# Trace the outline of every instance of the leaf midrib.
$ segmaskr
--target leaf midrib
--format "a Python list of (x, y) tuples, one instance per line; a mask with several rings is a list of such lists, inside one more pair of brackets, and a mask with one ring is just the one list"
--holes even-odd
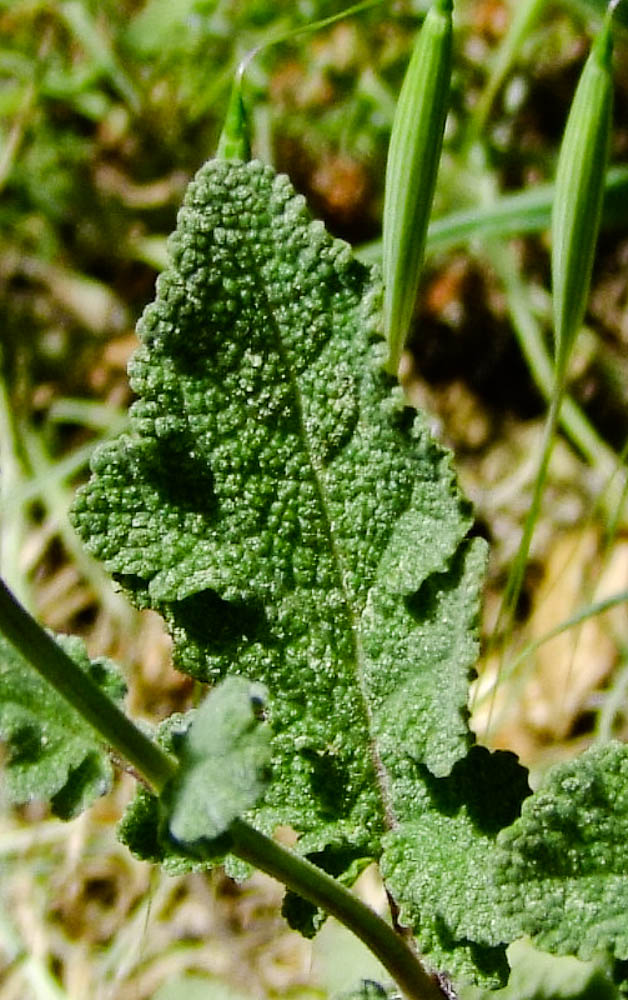
[(348, 568), (337, 543), (327, 500), (323, 467), (311, 446), (304, 419), (303, 397), (295, 372), (283, 343), (280, 324), (268, 297), (258, 263), (254, 254), (250, 252), (251, 270), (256, 290), (262, 300), (275, 341), (276, 349), (287, 376), (294, 403), (294, 409), (298, 417), (299, 433), (311, 469), (333, 561), (350, 620), (351, 641), (354, 652), (355, 669), (369, 736), (369, 751), (380, 795), (386, 826), (391, 830), (397, 827), (398, 823), (393, 806), (388, 774), (379, 753), (374, 735), (373, 715), (369, 704), (364, 676), (365, 652), (359, 639), (361, 615), (352, 601), (347, 583)]

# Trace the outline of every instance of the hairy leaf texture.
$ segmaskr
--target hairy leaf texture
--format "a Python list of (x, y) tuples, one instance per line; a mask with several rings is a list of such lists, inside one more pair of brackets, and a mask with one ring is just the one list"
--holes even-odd
[[(117, 829), (118, 839), (143, 860), (162, 865), (169, 874), (176, 875), (195, 870), (202, 870), (208, 867), (207, 859), (191, 857), (186, 845), (178, 845), (173, 839), (164, 837), (163, 816), (159, 797), (140, 784), (133, 801), (127, 809)], [(159, 725), (154, 735), (155, 741), (175, 758), (194, 717), (192, 712), (171, 714)], [(224, 851), (218, 849), (216, 863), (220, 863)]]
[[(50, 800), (53, 812), (65, 820), (77, 815), (111, 788), (112, 768), (93, 730), (69, 704), (50, 685), (46, 683), (6, 640), (0, 635), (0, 738), (8, 744), (9, 758), (4, 768), (4, 783), (10, 799), (19, 804), (34, 800)], [(104, 657), (90, 661), (82, 641), (76, 637), (56, 636), (57, 641), (79, 666), (94, 679), (110, 697), (121, 701), (127, 689), (115, 665)]]
[(512, 936), (530, 935), (538, 947), (557, 954), (573, 954), (585, 960), (605, 951), (623, 962), (628, 957), (628, 746), (616, 743), (590, 749), (575, 761), (553, 768), (540, 790), (524, 803), (521, 816), (512, 827), (500, 835), (496, 870), (503, 912), (512, 924)]
[(214, 682), (230, 671), (263, 683), (268, 688), (274, 776), (255, 820), (265, 830), (286, 822), (300, 833), (300, 850), (347, 862), (378, 854), (381, 836), (407, 808), (399, 775), (407, 760), (445, 777), (473, 742), (467, 726), (467, 687), (477, 650), (475, 628), (484, 563), (484, 542), (468, 538), (472, 512), (458, 492), (448, 454), (432, 440), (424, 419), (406, 406), (399, 390), (381, 369), (383, 344), (377, 330), (381, 289), (377, 277), (353, 259), (347, 245), (328, 236), (284, 177), (258, 163), (209, 161), (189, 187), (170, 246), (172, 265), (158, 280), (156, 301), (147, 308), (138, 328), (142, 343), (129, 368), (137, 399), (131, 411), (131, 433), (101, 448), (93, 460), (91, 481), (78, 495), (73, 519), (81, 536), (138, 605), (161, 612), (173, 636), (176, 665), (202, 681)]
[(407, 800), (412, 802), (402, 823), (385, 837), (381, 866), (386, 883), (400, 908), (400, 922), (417, 930), (420, 950), (436, 968), (445, 969), (457, 978), (467, 979), (492, 989), (504, 984), (508, 971), (504, 944), (510, 940), (508, 924), (501, 917), (489, 862), (496, 850), (496, 834), (518, 817), (523, 799), (530, 794), (526, 772), (513, 754), (501, 751), (493, 752), (475, 745), (464, 760), (457, 762), (448, 778), (434, 778), (425, 768), (406, 763)]
[(269, 778), (270, 736), (268, 726), (260, 719), (265, 690), (239, 677), (229, 677), (213, 689), (193, 716), (177, 748), (180, 767), (160, 797), (163, 835), (195, 851), (205, 854), (224, 843), (228, 845), (228, 829), (231, 824), (254, 805), (260, 797)]

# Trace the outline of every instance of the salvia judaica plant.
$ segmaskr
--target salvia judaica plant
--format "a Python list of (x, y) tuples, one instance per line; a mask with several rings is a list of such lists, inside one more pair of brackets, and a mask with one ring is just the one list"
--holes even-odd
[[(437, 0), (426, 19), (403, 89), (389, 157), (383, 280), (313, 218), (287, 178), (248, 158), (240, 90), (236, 87), (218, 156), (203, 166), (188, 188), (169, 247), (170, 263), (138, 325), (140, 343), (128, 371), (134, 393), (129, 430), (94, 453), (90, 480), (77, 494), (71, 518), (81, 539), (137, 607), (158, 611), (171, 633), (175, 666), (211, 689), (195, 710), (172, 717), (150, 734), (123, 714), (124, 685), (116, 666), (104, 659), (90, 661), (79, 639), (50, 636), (31, 619), (3, 585), (0, 593), (0, 732), (9, 749), (4, 782), (14, 802), (47, 799), (58, 816), (72, 818), (111, 787), (110, 749), (140, 778), (137, 794), (122, 821), (119, 836), (136, 855), (177, 872), (222, 864), (238, 878), (255, 865), (286, 884), (284, 914), (292, 926), (311, 936), (330, 912), (346, 923), (378, 956), (393, 983), (362, 985), (363, 998), (399, 989), (407, 1000), (437, 1000), (468, 984), (497, 989), (508, 977), (507, 945), (527, 935), (543, 950), (585, 958), (603, 954), (621, 979), (628, 955), (628, 748), (614, 741), (553, 769), (533, 794), (524, 768), (512, 753), (480, 747), (469, 727), (468, 691), (478, 653), (477, 627), (487, 546), (473, 531), (473, 511), (458, 489), (449, 454), (431, 437), (426, 419), (407, 404), (394, 376), (415, 295), (445, 121), (451, 61), (451, 3)], [(610, 120), (610, 25), (608, 21), (595, 44), (574, 104), (582, 134), (570, 118), (559, 168), (554, 224), (558, 378), (584, 308), (598, 226)], [(377, 862), (391, 902), (392, 926), (350, 893), (350, 887), (364, 867)], [(298, 837), (293, 851), (272, 839), (278, 826), (290, 826)]]

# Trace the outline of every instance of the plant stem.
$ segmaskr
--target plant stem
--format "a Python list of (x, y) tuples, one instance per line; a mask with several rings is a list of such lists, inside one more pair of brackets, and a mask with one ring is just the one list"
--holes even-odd
[(487, 82), (474, 109), (468, 125), (465, 141), (467, 148), (480, 137), (485, 128), (495, 97), (515, 64), (523, 43), (546, 4), (546, 0), (525, 0), (514, 5), (514, 15), (507, 33), (498, 50)]
[[(487, 241), (485, 245), (492, 265), (504, 287), (514, 331), (536, 385), (547, 400), (551, 402), (554, 391), (554, 373), (552, 361), (543, 340), (542, 330), (533, 313), (529, 299), (529, 291), (521, 281), (511, 248), (501, 241)], [(621, 460), (597, 433), (583, 412), (569, 396), (564, 396), (559, 414), (561, 425), (566, 435), (590, 464), (601, 484), (606, 484), (605, 497), (599, 499), (608, 515), (623, 522), (625, 504), (626, 472)]]
[(0, 579), (0, 631), (25, 659), (68, 701), (102, 738), (141, 773), (158, 794), (176, 771), (176, 765), (170, 756), (148, 737), (142, 733), (98, 686), (63, 650), (45, 630), (32, 618)]
[[(0, 479), (0, 565), (22, 600), (28, 603), (28, 586), (24, 574), (20, 572), (20, 556), (26, 531), (23, 505), (18, 502), (10, 503), (9, 498), (18, 488), (24, 477), (23, 457), (20, 450), (15, 419), (9, 400), (9, 391), (6, 378), (0, 375), (0, 468), (2, 472)], [(2, 363), (2, 351), (0, 347), (0, 366)]]
[(540, 511), (541, 503), (547, 479), (549, 464), (556, 436), (561, 405), (564, 394), (564, 380), (562, 385), (557, 385), (552, 398), (544, 427), (541, 445), (539, 468), (536, 476), (531, 504), (527, 515), (521, 540), (508, 579), (495, 633), (498, 634), (502, 623), (508, 630), (512, 625), (526, 570), (531, 542)]
[[(312, 863), (285, 849), (243, 821), (237, 820), (229, 827), (234, 854), (275, 878), (300, 895), (338, 919), (364, 942), (392, 976), (407, 1000), (442, 1000), (440, 989), (405, 942), (385, 921), (338, 882)], [(18, 602), (0, 578), (0, 631), (27, 661), (59, 692), (108, 744), (133, 765), (159, 795), (178, 767), (172, 758), (133, 724)]]
[[(545, 632), (538, 638), (525, 644), (515, 658), (509, 661), (506, 667), (501, 673), (501, 680), (511, 680), (517, 673), (521, 664), (543, 645), (558, 636), (588, 621), (595, 616), (600, 614), (621, 604), (628, 604), (628, 590), (624, 590), (600, 601), (587, 605), (557, 625)], [(486, 701), (493, 696), (492, 691), (488, 692), (474, 701), (474, 710)], [(0, 840), (0, 855), (2, 842)]]
[(281, 882), (298, 894), (335, 917), (362, 940), (392, 976), (407, 1000), (443, 1000), (440, 988), (402, 938), (374, 911), (328, 874), (307, 860), (284, 848), (242, 820), (237, 820), (228, 828), (233, 841), (233, 853)]

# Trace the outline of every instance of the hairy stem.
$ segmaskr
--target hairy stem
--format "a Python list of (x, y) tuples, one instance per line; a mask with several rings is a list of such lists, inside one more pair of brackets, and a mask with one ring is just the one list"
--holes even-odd
[(442, 994), (437, 983), (426, 971), (402, 938), (374, 911), (333, 878), (312, 863), (284, 848), (243, 821), (237, 820), (228, 828), (234, 843), (232, 850), (234, 854), (275, 878), (292, 890), (336, 918), (361, 939), (392, 976), (402, 992), (405, 1000), (442, 1000)]
[(135, 767), (158, 793), (175, 772), (176, 765), (172, 758), (147, 736), (142, 733), (98, 686), (64, 651), (54, 640), (28, 613), (14, 597), (1, 579), (0, 582), (0, 631), (17, 650), (76, 710), (94, 729), (102, 739)]

